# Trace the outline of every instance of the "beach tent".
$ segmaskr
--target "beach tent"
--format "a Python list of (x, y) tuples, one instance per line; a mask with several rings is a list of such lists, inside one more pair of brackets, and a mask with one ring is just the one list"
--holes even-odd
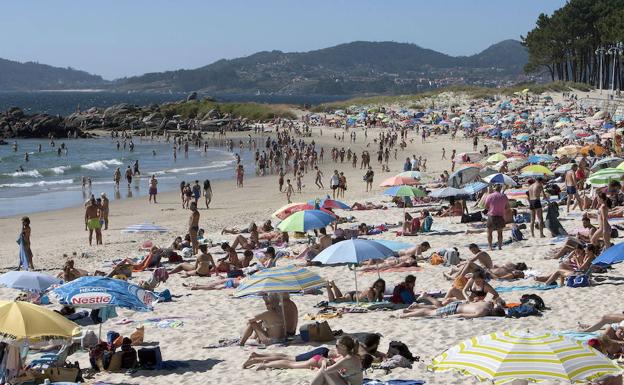
[(436, 371), (455, 370), (466, 375), (471, 375), (482, 381), (488, 380), (497, 385), (510, 384), (515, 380), (526, 380), (532, 382), (546, 381), (575, 383), (585, 382), (602, 376), (619, 374), (623, 371), (613, 362), (599, 351), (582, 342), (549, 332), (524, 330), (526, 331), (502, 331), (474, 337), (452, 347), (433, 359), (429, 369)]

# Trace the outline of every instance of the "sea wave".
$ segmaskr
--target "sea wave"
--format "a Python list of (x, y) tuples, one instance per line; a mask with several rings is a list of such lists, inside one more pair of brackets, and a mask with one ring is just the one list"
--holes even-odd
[(54, 167), (43, 171), (44, 176), (46, 174), (57, 175), (64, 174), (66, 170), (72, 169), (71, 168), (71, 166), (57, 166), (59, 167)]
[(7, 176), (14, 177), (27, 177), (40, 178), (44, 176), (36, 169), (35, 170), (25, 171), (18, 171), (11, 173), (7, 173), (1, 175)]
[(86, 169), (94, 171), (98, 171), (105, 170), (109, 168), (108, 166), (116, 166), (124, 164), (120, 161), (116, 159), (111, 159), (109, 160), (102, 160), (93, 162), (79, 166), (83, 169)]
[(210, 169), (227, 167), (235, 163), (234, 159), (231, 160), (215, 161), (210, 164), (211, 165), (203, 166), (188, 167), (182, 168), (177, 168), (160, 171), (153, 173), (157, 175), (168, 173), (181, 173), (189, 171), (205, 170)]
[(25, 188), (37, 186), (44, 187), (42, 186), (71, 184), (75, 182), (71, 179), (63, 179), (65, 180), (47, 181), (32, 182), (20, 183), (14, 183), (0, 184), (0, 188)]

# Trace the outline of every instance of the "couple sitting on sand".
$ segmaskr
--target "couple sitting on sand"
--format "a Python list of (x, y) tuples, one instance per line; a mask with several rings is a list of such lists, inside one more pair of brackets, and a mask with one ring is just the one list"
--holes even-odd
[(290, 298), (288, 294), (270, 294), (263, 297), (265, 305), (267, 310), (255, 316), (247, 321), (247, 325), (239, 342), (240, 346), (244, 346), (249, 338), (254, 338), (259, 344), (268, 345), (278, 343), (283, 341), (285, 337), (295, 335), (297, 331), (298, 317), (298, 310), (296, 305)]

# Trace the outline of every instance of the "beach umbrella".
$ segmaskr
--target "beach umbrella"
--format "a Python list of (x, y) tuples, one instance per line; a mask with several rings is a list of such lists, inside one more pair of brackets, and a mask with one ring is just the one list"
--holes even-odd
[(427, 195), (424, 191), (414, 187), (410, 186), (394, 186), (387, 189), (382, 193), (385, 195), (399, 197), (424, 197)]
[(553, 175), (553, 172), (549, 169), (543, 166), (539, 165), (531, 165), (525, 167), (521, 170), (523, 174), (527, 174), (551, 176)]
[(145, 222), (145, 223), (138, 224), (129, 226), (122, 230), (121, 232), (126, 233), (165, 233), (169, 231), (169, 230), (161, 226), (154, 224)]
[(277, 228), (281, 231), (286, 232), (306, 232), (309, 230), (323, 228), (333, 222), (336, 218), (326, 213), (319, 210), (307, 210), (294, 213), (278, 224)]
[(497, 173), (483, 178), (484, 181), (491, 184), (502, 184), (514, 187), (515, 186), (517, 186), (517, 184), (512, 178), (507, 175), (501, 173)]
[(551, 137), (547, 139), (546, 140), (546, 141), (551, 142), (555, 142), (563, 140), (562, 136), (556, 135)]
[(466, 185), (461, 189), (466, 193), (470, 195), (473, 195), (477, 193), (486, 188), (487, 188), (488, 184), (483, 182), (478, 181), (480, 182), (473, 182)]
[(475, 181), (479, 177), (480, 167), (470, 167), (455, 171), (453, 174), (452, 173), (449, 177), (448, 185), (452, 187), (459, 188), (465, 184)]
[(517, 157), (512, 157), (498, 163), (494, 166), (496, 169), (500, 169), (502, 167), (503, 163), (503, 162), (507, 162), (507, 166), (510, 171), (519, 169), (525, 166), (528, 162), (526, 159)]
[(580, 154), (581, 147), (579, 146), (573, 145), (569, 145), (557, 149), (556, 153), (560, 156), (566, 155), (571, 156), (576, 156), (579, 152)]
[(252, 295), (260, 296), (272, 293), (300, 293), (306, 290), (320, 287), (325, 285), (326, 281), (317, 274), (304, 267), (292, 265), (275, 267), (262, 270), (251, 275), (242, 280), (236, 290), (234, 295), (235, 297), (254, 296)]
[[(283, 220), (291, 215), (296, 212), (307, 210), (314, 210), (315, 208), (314, 204), (306, 203), (291, 203), (275, 211), (272, 215), (277, 218)], [(332, 216), (336, 217), (336, 214), (324, 208), (319, 208), (319, 210)]]
[(16, 289), (24, 291), (28, 291), (40, 293), (46, 291), (51, 285), (58, 285), (62, 283), (62, 280), (46, 274), (36, 272), (24, 271), (10, 271), (0, 276), (0, 286)]
[(421, 172), (417, 171), (405, 171), (398, 174), (396, 175), (399, 177), (403, 177), (417, 179), (421, 179), (422, 175)]
[(530, 139), (530, 135), (526, 134), (521, 134), (516, 137), (517, 140), (522, 141), (528, 141)]
[(409, 249), (414, 247), (414, 245), (413, 244), (397, 241), (382, 239), (375, 239), (374, 241), (396, 252), (403, 250)]
[(382, 182), (379, 186), (382, 187), (396, 186), (405, 185), (415, 185), (420, 183), (419, 181), (413, 178), (409, 177), (394, 176), (387, 179)]
[(110, 306), (120, 307), (136, 311), (149, 311), (153, 310), (152, 305), (158, 298), (155, 294), (129, 282), (122, 280), (99, 276), (84, 276), (56, 288), (51, 291), (58, 299), (61, 304), (70, 306), (97, 309)]
[[(312, 261), (325, 265), (352, 264), (356, 266), (367, 260), (383, 259), (396, 255), (393, 250), (373, 240), (359, 239), (352, 239), (339, 242), (332, 245), (320, 252)], [(356, 267), (354, 267), (355, 289), (358, 292)]]
[(623, 169), (624, 171), (624, 162), (621, 163), (615, 168), (619, 169)]
[(537, 331), (502, 331), (474, 337), (452, 347), (433, 359), (429, 368), (435, 371), (457, 370), (464, 374), (475, 376), (481, 381), (491, 380), (495, 385), (508, 384), (517, 379), (535, 382), (548, 380), (572, 383), (582, 382), (608, 375), (621, 374), (621, 369), (603, 354), (584, 343), (554, 333)]
[(38, 305), (20, 301), (0, 301), (0, 339), (6, 342), (21, 341), (25, 340), (32, 341), (42, 341), (59, 339), (68, 340), (79, 333), (79, 326), (58, 313)]
[(501, 153), (497, 153), (490, 156), (486, 159), (486, 163), (497, 163), (499, 162), (507, 159), (507, 156)]
[(624, 242), (623, 242), (613, 245), (602, 252), (591, 264), (597, 265), (604, 266), (609, 266), (624, 261)]
[(572, 169), (572, 166), (576, 163), (566, 163), (568, 164), (561, 165), (557, 167), (554, 171), (555, 174), (564, 174), (568, 171)]
[(608, 157), (610, 158), (606, 158), (598, 160), (591, 168), (592, 171), (594, 171), (612, 167), (619, 168), (618, 166), (624, 162), (624, 159), (617, 157)]
[(318, 202), (318, 206), (322, 209), (335, 209), (350, 210), (351, 208), (349, 205), (341, 201), (331, 199), (327, 197), (319, 200), (310, 200), (306, 203), (317, 206), (316, 205)]
[(551, 163), (555, 161), (555, 159), (552, 155), (546, 154), (535, 154), (528, 157), (527, 161), (534, 164), (539, 163)]
[(504, 193), (509, 199), (513, 199), (517, 200), (522, 199), (528, 199), (527, 196), (527, 189), (508, 189), (504, 191)]
[(606, 151), (602, 146), (595, 144), (594, 144), (582, 147), (579, 153), (585, 155), (589, 155), (589, 152), (592, 151), (597, 155), (599, 156), (603, 155)]
[(610, 181), (615, 180), (620, 180), (624, 175), (624, 170), (616, 168), (606, 168), (594, 173), (588, 178), (588, 182), (594, 187), (600, 187), (608, 185)]
[(462, 189), (451, 187), (447, 187), (445, 188), (437, 189), (432, 191), (430, 194), (431, 197), (438, 198), (446, 198), (463, 196), (468, 195), (466, 191)]

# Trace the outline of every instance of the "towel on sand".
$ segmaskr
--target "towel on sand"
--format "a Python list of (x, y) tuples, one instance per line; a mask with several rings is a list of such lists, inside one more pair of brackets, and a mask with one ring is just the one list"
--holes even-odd
[(539, 285), (523, 286), (517, 286), (499, 287), (495, 288), (496, 291), (500, 293), (518, 291), (542, 290), (549, 290), (554, 289), (558, 287), (558, 285), (548, 285), (548, 286), (541, 284), (537, 284)]
[(555, 332), (555, 334), (558, 334), (568, 338), (583, 342), (585, 342), (593, 338), (598, 338), (601, 334), (597, 332), (583, 332), (571, 330), (566, 330), (568, 331), (563, 331)]
[[(379, 271), (382, 272), (417, 272), (425, 270), (422, 267), (418, 266), (410, 266), (408, 267), (392, 267), (380, 268)], [(377, 273), (377, 269), (373, 270), (372, 268), (368, 270), (360, 272), (360, 274), (364, 274)]]
[(364, 379), (363, 384), (364, 385), (420, 385), (425, 384), (425, 381), (421, 380), (382, 380), (368, 379)]

